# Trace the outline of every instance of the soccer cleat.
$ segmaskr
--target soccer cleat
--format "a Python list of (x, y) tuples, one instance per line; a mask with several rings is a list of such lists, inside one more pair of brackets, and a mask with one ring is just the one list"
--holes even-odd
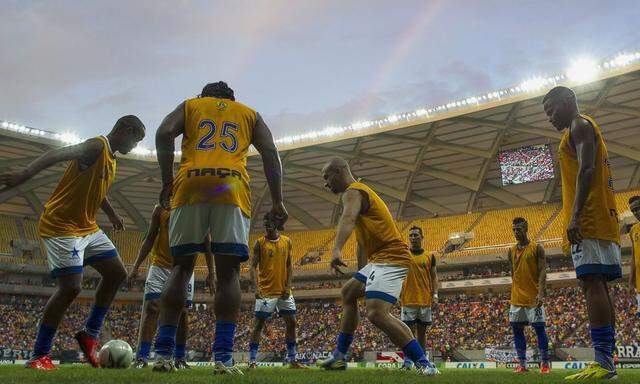
[(145, 360), (139, 357), (133, 365), (133, 368), (136, 369), (142, 369), (148, 367), (148, 362)]
[(248, 364), (248, 368), (251, 369), (257, 369), (257, 363), (254, 361), (250, 361)]
[(166, 357), (158, 356), (156, 361), (153, 366), (152, 371), (157, 372), (169, 373), (174, 372), (177, 370), (174, 362), (172, 358)]
[(307, 369), (309, 368), (305, 365), (297, 361), (293, 361), (288, 364), (288, 368), (291, 369)]
[(332, 356), (318, 363), (318, 366), (327, 370), (346, 370), (347, 366), (346, 362), (344, 360), (336, 358)]
[(617, 379), (617, 371), (610, 371), (604, 368), (598, 363), (593, 363), (579, 372), (575, 374), (565, 377), (565, 380), (578, 380), (599, 379), (610, 380)]
[(44, 355), (37, 358), (33, 358), (27, 361), (24, 367), (30, 369), (45, 370), (56, 370), (57, 368), (53, 363), (51, 359), (48, 355)]
[(97, 355), (99, 348), (99, 341), (88, 334), (85, 330), (78, 331), (74, 336), (86, 358), (89, 362), (94, 368), (100, 368), (99, 360)]
[(540, 369), (540, 373), (543, 374), (549, 374), (550, 372), (550, 367), (549, 363), (542, 363)]
[(514, 369), (514, 371), (512, 372), (520, 374), (529, 372), (529, 371), (526, 367), (519, 365)]
[(425, 367), (416, 368), (416, 372), (420, 375), (429, 376), (436, 376), (441, 374), (441, 372), (434, 366), (423, 366)]
[(175, 362), (175, 368), (179, 370), (182, 369), (190, 369), (191, 367), (187, 364), (186, 360), (182, 359), (176, 359)]
[(412, 366), (410, 365), (401, 365), (403, 366), (399, 369), (405, 371), (410, 371), (412, 368)]
[(244, 373), (235, 365), (230, 365), (228, 366), (223, 363), (219, 361), (216, 361), (213, 370), (213, 374), (216, 375), (222, 374), (237, 375), (244, 375)]

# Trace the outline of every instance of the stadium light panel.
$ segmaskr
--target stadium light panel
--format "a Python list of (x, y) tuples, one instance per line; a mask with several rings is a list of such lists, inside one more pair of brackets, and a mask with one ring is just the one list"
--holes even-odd
[(586, 83), (595, 79), (600, 71), (600, 66), (593, 60), (584, 58), (576, 61), (571, 64), (567, 71), (567, 76), (569, 80), (578, 84)]

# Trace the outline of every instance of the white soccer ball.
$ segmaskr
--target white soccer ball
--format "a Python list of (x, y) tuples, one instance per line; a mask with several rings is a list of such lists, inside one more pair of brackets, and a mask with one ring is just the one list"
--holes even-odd
[(133, 351), (130, 345), (126, 341), (120, 340), (111, 340), (102, 347), (99, 352), (99, 359), (101, 367), (106, 368), (128, 368), (133, 360)]

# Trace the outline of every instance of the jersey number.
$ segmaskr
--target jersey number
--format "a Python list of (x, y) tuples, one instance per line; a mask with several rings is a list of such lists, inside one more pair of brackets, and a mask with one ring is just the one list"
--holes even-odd
[[(216, 124), (211, 120), (202, 120), (199, 124), (199, 129), (207, 129), (208, 131), (199, 141), (196, 148), (198, 150), (210, 151), (215, 149), (217, 143), (223, 150), (232, 153), (236, 151), (238, 145), (236, 135), (238, 128), (237, 124), (225, 121), (222, 126), (222, 129), (217, 142), (214, 137), (217, 130)], [(229, 139), (225, 140), (222, 139)]]

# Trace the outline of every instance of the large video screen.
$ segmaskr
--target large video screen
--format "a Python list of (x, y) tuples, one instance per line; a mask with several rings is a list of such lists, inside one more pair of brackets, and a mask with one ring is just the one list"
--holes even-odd
[(499, 165), (501, 169), (502, 183), (504, 185), (520, 184), (530, 182), (546, 180), (550, 179), (554, 177), (554, 165), (549, 146), (545, 144), (541, 145), (529, 146), (500, 152), (498, 156)]

